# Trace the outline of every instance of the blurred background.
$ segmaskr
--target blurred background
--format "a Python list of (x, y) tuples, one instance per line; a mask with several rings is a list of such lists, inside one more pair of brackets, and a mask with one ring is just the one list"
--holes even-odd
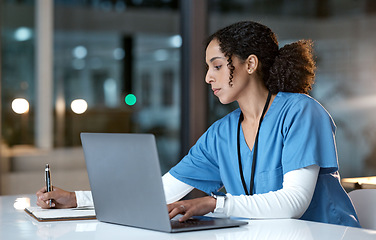
[(376, 1), (372, 0), (139, 0), (0, 0), (0, 27), (1, 31), (0, 72), (1, 103), (0, 194), (35, 193), (44, 183), (44, 164), (50, 163), (54, 185), (70, 190), (89, 189), (87, 175), (79, 136), (79, 132), (97, 132), (152, 133), (156, 135), (162, 174), (177, 163), (209, 125), (232, 110), (236, 105), (221, 105), (211, 93), (205, 83), (204, 41), (207, 36), (220, 28), (238, 21), (247, 20), (258, 21), (268, 26), (277, 34), (280, 46), (301, 39), (312, 39), (318, 67), (316, 81), (311, 95), (315, 98), (329, 111), (337, 125), (336, 137), (341, 177), (363, 177), (376, 175), (376, 58)]

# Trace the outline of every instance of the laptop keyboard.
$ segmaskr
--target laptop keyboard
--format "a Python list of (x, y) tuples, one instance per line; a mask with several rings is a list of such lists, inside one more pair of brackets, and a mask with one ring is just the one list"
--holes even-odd
[(212, 220), (214, 219), (204, 218), (200, 217), (202, 218), (191, 218), (184, 222), (180, 222), (177, 220), (171, 220), (171, 224), (172, 228), (184, 228), (202, 226), (206, 226), (213, 225), (214, 221)]

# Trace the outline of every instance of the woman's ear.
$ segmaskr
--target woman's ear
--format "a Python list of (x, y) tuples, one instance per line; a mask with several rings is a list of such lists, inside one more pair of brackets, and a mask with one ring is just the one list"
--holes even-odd
[(258, 66), (258, 59), (256, 55), (252, 54), (246, 59), (246, 63), (247, 69), (248, 74), (251, 74), (255, 72)]

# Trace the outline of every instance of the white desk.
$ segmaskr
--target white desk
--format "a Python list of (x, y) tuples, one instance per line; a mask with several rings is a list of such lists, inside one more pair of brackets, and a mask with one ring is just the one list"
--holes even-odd
[(281, 240), (279, 239), (298, 240), (316, 239), (325, 240), (354, 240), (361, 240), (376, 239), (376, 231), (326, 224), (291, 219), (277, 220), (250, 220), (248, 225), (236, 228), (221, 229), (172, 234), (134, 228), (111, 224), (101, 223), (96, 220), (76, 221), (46, 222), (39, 222), (25, 213), (23, 210), (17, 210), (14, 206), (21, 205), (20, 203), (15, 204), (15, 199), (24, 197), (30, 198), (31, 206), (35, 205), (35, 195), (20, 195), (18, 196), (4, 196), (0, 197), (0, 240), (37, 239), (65, 239), (69, 240), (88, 239), (96, 240), (121, 239), (130, 239), (177, 240), (181, 239), (188, 240), (195, 240), (199, 239), (212, 240), (236, 240), (234, 239), (249, 240), (253, 239), (262, 240)]

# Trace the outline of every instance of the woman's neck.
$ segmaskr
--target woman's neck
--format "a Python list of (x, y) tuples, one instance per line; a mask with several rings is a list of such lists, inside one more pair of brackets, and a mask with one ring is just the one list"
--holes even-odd
[[(248, 93), (247, 95), (240, 99), (238, 99), (238, 103), (244, 117), (244, 121), (249, 122), (253, 122), (257, 123), (259, 121), (267, 99), (269, 91), (263, 86), (261, 86), (257, 88), (253, 88), (253, 91)], [(276, 95), (272, 95), (272, 97), (270, 101), (269, 106), (270, 108), (271, 103), (274, 99)]]

